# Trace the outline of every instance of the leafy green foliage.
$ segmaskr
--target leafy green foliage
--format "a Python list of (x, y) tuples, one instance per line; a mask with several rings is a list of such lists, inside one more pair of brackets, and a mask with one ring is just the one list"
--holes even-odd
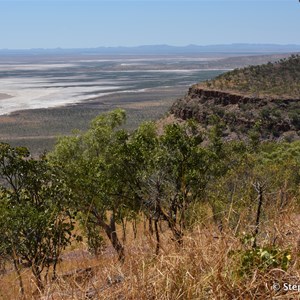
[(147, 214), (151, 214), (153, 218), (165, 220), (168, 224), (173, 233), (176, 240), (181, 240), (183, 233), (183, 229), (186, 225), (186, 217), (187, 211), (194, 201), (197, 201), (204, 190), (209, 178), (210, 172), (210, 162), (214, 159), (210, 150), (199, 147), (202, 141), (202, 136), (197, 130), (196, 123), (190, 122), (185, 125), (172, 124), (165, 127), (164, 134), (157, 137), (157, 141), (156, 148), (152, 151), (152, 155), (147, 162), (149, 166), (144, 174), (143, 189), (144, 206)]
[(97, 226), (92, 226), (96, 224), (90, 223), (88, 223), (86, 227), (84, 229), (86, 233), (87, 239), (87, 243), (89, 252), (96, 256), (100, 255), (103, 250), (104, 250), (106, 245), (103, 236), (99, 234), (99, 230), (98, 230)]
[(73, 136), (65, 137), (60, 139), (54, 151), (49, 156), (53, 165), (59, 166), (66, 177), (68, 185), (72, 190), (74, 194), (73, 201), (73, 207), (80, 211), (85, 222), (97, 224), (106, 234), (119, 254), (119, 258), (123, 259), (124, 255), (124, 251), (115, 229), (116, 223), (126, 216), (124, 212), (137, 209), (137, 195), (136, 190), (131, 186), (135, 183), (137, 176), (137, 161), (132, 159), (136, 154), (135, 149), (128, 144), (129, 134), (123, 129), (118, 128), (125, 122), (125, 114), (123, 110), (116, 110), (110, 113), (101, 115), (95, 118), (91, 123), (89, 130), (83, 133), (78, 132)]
[[(49, 156), (53, 164), (62, 166), (62, 170), (68, 180), (68, 184), (74, 193), (74, 206), (83, 213), (86, 222), (96, 224), (105, 231), (116, 249), (121, 247), (115, 232), (113, 239), (114, 223), (122, 222), (124, 218), (131, 219), (141, 210), (150, 218), (167, 221), (174, 234), (176, 239), (181, 239), (182, 231), (181, 227), (185, 226), (185, 214), (189, 206), (203, 191), (209, 178), (209, 172), (212, 159), (215, 159), (210, 150), (199, 147), (202, 137), (197, 130), (195, 123), (190, 122), (183, 126), (176, 124), (166, 126), (164, 135), (159, 136), (153, 123), (144, 123), (135, 131), (131, 134), (122, 129), (117, 128), (125, 121), (125, 115), (123, 111), (117, 110), (108, 114), (99, 116), (92, 121), (90, 129), (84, 133), (79, 132), (75, 135), (61, 139), (54, 150)], [(108, 223), (108, 215), (111, 215)]]
[[(240, 276), (244, 276), (248, 275), (252, 273), (256, 270), (266, 271), (275, 268), (279, 268), (286, 271), (290, 264), (292, 257), (290, 250), (282, 250), (275, 246), (267, 246), (263, 247), (257, 247), (245, 249), (236, 252), (235, 255), (237, 254), (239, 263), (238, 272)], [(252, 244), (253, 240), (254, 239), (252, 235), (246, 235), (245, 233), (241, 240), (243, 244), (247, 247), (247, 244)]]
[(43, 288), (41, 274), (44, 269), (49, 269), (52, 263), (54, 263), (54, 271), (62, 251), (70, 242), (72, 236), (73, 224), (72, 217), (66, 206), (71, 196), (70, 191), (56, 170), (49, 166), (45, 159), (36, 160), (31, 158), (27, 148), (13, 148), (6, 144), (0, 144), (0, 178), (1, 182), (0, 201), (0, 253), (10, 257), (14, 262), (16, 267), (21, 263), (30, 267), (36, 279), (39, 288)]
[[(0, 171), (1, 179), (0, 202), (0, 255), (11, 259), (19, 270), (22, 262), (31, 268), (39, 287), (43, 288), (42, 275), (43, 269), (47, 275), (51, 263), (57, 263), (61, 253), (71, 240), (73, 227), (72, 211), (77, 212), (77, 217), (86, 235), (89, 250), (97, 256), (105, 246), (104, 235), (108, 238), (122, 262), (125, 257), (126, 224), (144, 216), (154, 225), (157, 255), (160, 248), (160, 231), (167, 228), (161, 224), (166, 224), (171, 233), (171, 238), (180, 245), (185, 242), (184, 236), (196, 223), (205, 226), (208, 219), (217, 224), (220, 231), (234, 232), (237, 237), (242, 230), (251, 231), (250, 240), (252, 247), (247, 246), (233, 253), (239, 259), (237, 268), (241, 275), (247, 276), (256, 269), (265, 271), (276, 267), (287, 270), (291, 256), (288, 247), (270, 246), (265, 237), (264, 224), (282, 212), (289, 204), (291, 197), (299, 199), (300, 167), (300, 143), (262, 143), (254, 137), (250, 142), (224, 142), (221, 138), (224, 132), (218, 117), (211, 117), (212, 124), (208, 143), (203, 147), (203, 137), (196, 122), (190, 121), (180, 124), (166, 125), (162, 133), (158, 135), (154, 122), (144, 123), (131, 133), (122, 128), (126, 118), (124, 111), (117, 110), (100, 116), (93, 120), (88, 130), (84, 132), (76, 131), (73, 135), (59, 139), (54, 151), (47, 158), (32, 159), (26, 148), (13, 148), (6, 144), (0, 144)], [(118, 237), (118, 224), (122, 225), (123, 240)], [(259, 195), (256, 183), (262, 183), (263, 188)], [(255, 125), (254, 133), (260, 130), (260, 121)], [(267, 119), (270, 113), (263, 113), (261, 117)], [(258, 197), (261, 203), (258, 211)]]

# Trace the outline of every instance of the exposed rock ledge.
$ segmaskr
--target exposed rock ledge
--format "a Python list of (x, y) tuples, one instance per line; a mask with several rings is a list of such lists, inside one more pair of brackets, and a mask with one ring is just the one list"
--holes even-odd
[(260, 132), (263, 139), (276, 139), (288, 132), (293, 135), (298, 139), (298, 133), (300, 133), (300, 99), (285, 99), (250, 96), (242, 95), (237, 93), (206, 89), (200, 83), (191, 87), (185, 97), (176, 101), (172, 106), (169, 112), (176, 117), (185, 120), (192, 118), (196, 119), (204, 127), (208, 127), (210, 115), (217, 115), (223, 122), (226, 126), (227, 134), (234, 133), (238, 135), (244, 135), (259, 121), (261, 124)]

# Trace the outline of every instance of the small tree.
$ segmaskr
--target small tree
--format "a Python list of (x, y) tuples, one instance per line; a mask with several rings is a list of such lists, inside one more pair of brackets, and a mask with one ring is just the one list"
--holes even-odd
[(136, 182), (137, 167), (137, 161), (131, 159), (134, 149), (129, 148), (129, 135), (125, 130), (117, 128), (125, 121), (125, 112), (121, 110), (116, 110), (108, 114), (104, 114), (97, 117), (93, 120), (88, 131), (84, 133), (77, 133), (77, 135), (60, 139), (57, 144), (55, 149), (49, 156), (53, 164), (59, 165), (68, 179), (68, 186), (73, 190), (74, 196), (73, 206), (81, 212), (81, 217), (85, 223), (89, 222), (95, 224), (104, 231), (118, 255), (120, 261), (124, 261), (125, 255), (124, 250), (124, 246), (118, 236), (116, 229), (116, 223), (121, 221), (128, 214), (133, 210), (137, 209), (137, 194), (136, 189), (131, 186)]
[(65, 205), (70, 199), (70, 191), (66, 187), (63, 181), (54, 168), (50, 167), (45, 159), (37, 160), (30, 157), (29, 151), (25, 148), (13, 148), (3, 142), (0, 146), (0, 179), (1, 183), (0, 202), (0, 253), (5, 254), (13, 260), (15, 268), (18, 273), (20, 281), (21, 291), (23, 290), (20, 274), (20, 264), (30, 267), (36, 280), (37, 287), (42, 291), (44, 287), (44, 283), (42, 277), (42, 272), (46, 269), (45, 279), (47, 279), (50, 266), (53, 264), (53, 274), (55, 277), (56, 266), (62, 251), (70, 241), (73, 227), (72, 215)]
[[(145, 170), (142, 183), (144, 210), (147, 215), (151, 214), (152, 219), (156, 222), (159, 220), (165, 220), (173, 234), (174, 240), (181, 244), (186, 224), (186, 218), (188, 210), (194, 202), (199, 200), (210, 177), (210, 163), (213, 158), (211, 151), (200, 146), (202, 141), (202, 137), (197, 128), (195, 123), (191, 122), (184, 125), (174, 124), (166, 126), (163, 135), (157, 137), (155, 149), (151, 151), (151, 155), (148, 159), (148, 166)], [(159, 242), (158, 232), (156, 232), (157, 242)]]

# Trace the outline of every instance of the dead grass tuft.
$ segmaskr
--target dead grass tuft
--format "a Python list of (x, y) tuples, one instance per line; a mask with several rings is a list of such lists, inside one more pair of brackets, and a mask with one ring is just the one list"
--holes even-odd
[[(155, 255), (155, 246), (154, 237), (143, 230), (140, 223), (138, 238), (134, 239), (132, 234), (128, 233), (126, 245), (126, 260), (124, 264), (119, 263), (113, 249), (108, 246), (102, 255), (96, 258), (81, 251), (81, 255), (71, 255), (75, 250), (67, 253), (59, 267), (57, 279), (49, 283), (43, 294), (39, 292), (33, 282), (29, 270), (24, 269), (22, 273), (26, 292), (26, 299), (58, 300), (65, 299), (104, 299), (108, 300), (121, 299), (150, 299), (174, 300), (189, 299), (220, 299), (224, 300), (241, 299), (298, 299), (300, 293), (291, 291), (274, 291), (272, 287), (274, 283), (279, 283), (282, 287), (284, 283), (296, 284), (300, 283), (298, 238), (300, 233), (299, 225), (299, 215), (285, 211), (275, 222), (265, 225), (264, 236), (259, 243), (273, 240), (275, 233), (277, 246), (283, 249), (290, 249), (292, 257), (289, 267), (286, 272), (280, 268), (271, 268), (263, 270), (255, 269), (248, 274), (241, 276), (237, 271), (240, 266), (239, 256), (234, 254), (243, 248), (240, 238), (228, 229), (220, 232), (216, 225), (196, 226), (192, 232), (185, 236), (183, 246), (179, 247), (172, 242), (166, 228), (161, 237), (162, 245), (159, 255)], [(20, 299), (16, 274), (11, 270), (0, 276), (0, 299)]]

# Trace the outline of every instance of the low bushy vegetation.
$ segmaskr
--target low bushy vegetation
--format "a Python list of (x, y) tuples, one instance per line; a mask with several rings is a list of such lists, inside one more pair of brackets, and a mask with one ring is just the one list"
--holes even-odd
[[(39, 159), (33, 159), (25, 148), (12, 148), (7, 144), (0, 144), (0, 202), (0, 251), (2, 266), (0, 297), (7, 299), (25, 298), (56, 299), (265, 299), (286, 294), (290, 297), (296, 296), (294, 291), (277, 290), (277, 285), (300, 283), (298, 251), (299, 222), (300, 142), (260, 142), (251, 138), (248, 142), (222, 142), (222, 127), (215, 125), (211, 127), (208, 142), (203, 146), (204, 134), (192, 120), (183, 124), (166, 125), (163, 132), (158, 135), (155, 123), (144, 123), (131, 133), (121, 127), (126, 117), (124, 111), (117, 110), (95, 117), (87, 131), (77, 131), (71, 136), (60, 138), (52, 152)], [(70, 262), (72, 253), (90, 251), (90, 258), (78, 257)]]
[(285, 58), (273, 63), (269, 62), (270, 63), (254, 66), (250, 66), (243, 68), (234, 70), (218, 76), (214, 79), (205, 83), (206, 87), (222, 90), (236, 91), (256, 97), (264, 97), (269, 96), (279, 98), (299, 98), (300, 86), (300, 55), (293, 55), (288, 58)]

